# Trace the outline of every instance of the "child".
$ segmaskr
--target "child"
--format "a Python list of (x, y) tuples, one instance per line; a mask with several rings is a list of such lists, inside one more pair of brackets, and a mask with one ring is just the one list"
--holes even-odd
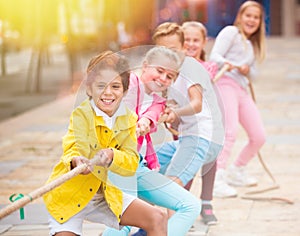
[[(168, 220), (168, 235), (173, 236), (184, 236), (188, 231), (194, 222), (200, 212), (200, 204), (196, 197), (158, 172), (149, 170), (149, 161), (151, 162), (150, 168), (155, 169), (158, 167), (156, 157), (152, 145), (151, 138), (149, 134), (156, 131), (158, 120), (165, 107), (166, 100), (158, 95), (163, 91), (168, 88), (178, 75), (178, 70), (182, 61), (180, 57), (173, 51), (165, 47), (154, 47), (148, 51), (143, 62), (141, 75), (138, 77), (132, 73), (130, 77), (130, 86), (125, 101), (132, 110), (135, 110), (139, 117), (137, 125), (139, 133), (139, 151), (141, 152), (140, 148), (145, 142), (146, 146), (146, 150), (145, 154), (148, 168), (143, 164), (145, 160), (141, 159), (139, 167), (136, 174), (138, 197), (151, 203), (159, 206), (174, 210), (175, 214)], [(112, 236), (125, 235), (129, 235), (124, 230), (117, 232), (111, 229), (106, 229), (102, 236), (114, 235)], [(114, 176), (114, 182), (119, 184), (129, 179)], [(139, 231), (133, 235), (144, 235)], [(124, 183), (123, 186), (129, 186), (129, 183)], [(144, 136), (146, 137), (143, 143)], [(131, 230), (127, 228), (127, 231)]]
[[(264, 40), (265, 36), (264, 13), (262, 5), (255, 1), (246, 1), (240, 7), (235, 20), (234, 25), (225, 27), (217, 36), (211, 53), (210, 60), (216, 62), (220, 68), (225, 64), (230, 65), (229, 69), (220, 80), (216, 83), (219, 90), (224, 107), (225, 127), (225, 140), (224, 147), (217, 160), (217, 169), (214, 190), (214, 195), (218, 197), (225, 197), (236, 196), (237, 192), (234, 188), (228, 185), (241, 186), (252, 186), (257, 184), (256, 179), (247, 175), (245, 168), (248, 163), (255, 155), (265, 142), (265, 133), (262, 121), (258, 110), (253, 100), (247, 91), (248, 79), (252, 79), (255, 75), (255, 63), (256, 59), (264, 59)], [(231, 150), (236, 138), (239, 122), (248, 134), (249, 141), (229, 169), (227, 175), (225, 171), (226, 166)]]
[[(136, 115), (123, 105), (122, 100), (128, 89), (129, 81), (129, 67), (127, 62), (123, 57), (108, 51), (102, 53), (91, 60), (87, 69), (86, 92), (89, 98), (80, 104), (72, 113), (68, 132), (63, 139), (63, 154), (61, 160), (55, 167), (48, 181), (49, 182), (66, 173), (71, 169), (83, 163), (88, 164), (89, 168), (83, 173), (73, 178), (43, 196), (49, 215), (50, 235), (82, 235), (82, 227), (83, 219), (99, 223), (103, 223), (111, 227), (119, 229), (120, 225), (131, 225), (145, 228), (148, 234), (153, 236), (162, 235), (167, 235), (167, 217), (162, 211), (141, 200), (122, 192), (107, 180), (107, 170), (126, 176), (134, 175), (137, 167), (139, 158), (136, 148)], [(90, 159), (96, 156), (100, 157), (102, 161), (98, 166), (91, 167)]]
[[(193, 57), (199, 61), (208, 71), (211, 79), (214, 78), (217, 71), (217, 65), (214, 63), (205, 61), (205, 52), (204, 47), (206, 43), (207, 37), (207, 31), (205, 27), (202, 23), (194, 21), (183, 22), (182, 28), (184, 35), (184, 47), (186, 51), (186, 55)], [(211, 202), (213, 197), (213, 188), (215, 176), (216, 168), (216, 162), (215, 160), (210, 163), (204, 165), (202, 169), (202, 183), (201, 194), (200, 198), (202, 202), (202, 208), (201, 213), (202, 219), (205, 224), (212, 225), (217, 223), (217, 219), (213, 213), (212, 208)], [(218, 149), (214, 154), (218, 155), (219, 151)], [(213, 158), (216, 159), (217, 155)], [(189, 186), (185, 186), (189, 188), (191, 184)]]
[[(173, 179), (182, 186), (185, 186), (196, 174), (203, 164), (214, 161), (222, 146), (223, 136), (222, 117), (214, 91), (212, 87), (208, 73), (200, 63), (192, 57), (186, 56), (182, 66), (181, 66), (179, 76), (169, 90), (168, 98), (174, 100), (178, 105), (178, 107), (165, 109), (168, 116), (167, 121), (171, 123), (175, 120), (179, 118), (179, 140), (166, 143), (156, 148), (161, 166), (161, 172)], [(155, 30), (153, 37), (155, 44), (160, 45), (164, 45), (182, 51), (184, 42), (184, 34), (179, 24), (166, 22), (158, 26)]]

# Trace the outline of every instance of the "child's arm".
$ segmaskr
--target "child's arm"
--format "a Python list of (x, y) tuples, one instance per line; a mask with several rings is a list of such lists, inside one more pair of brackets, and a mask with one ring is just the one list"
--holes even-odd
[(166, 109), (165, 111), (168, 115), (166, 122), (170, 123), (174, 122), (175, 118), (175, 117), (179, 118), (182, 116), (189, 116), (193, 115), (202, 111), (202, 88), (199, 84), (195, 84), (188, 88), (188, 93), (190, 101), (188, 105), (182, 107)]
[(134, 125), (124, 132), (128, 132), (124, 136), (120, 150), (119, 150), (114, 147), (109, 147), (100, 151), (96, 151), (99, 147), (95, 148), (94, 146), (97, 141), (95, 140), (91, 141), (90, 128), (89, 124), (94, 122), (89, 121), (92, 118), (85, 113), (87, 112), (77, 108), (72, 114), (70, 121), (69, 129), (67, 135), (63, 139), (63, 148), (64, 152), (62, 157), (62, 161), (69, 170), (73, 167), (76, 167), (71, 165), (84, 160), (82, 158), (92, 159), (93, 157), (97, 156), (101, 157), (102, 162), (101, 166), (106, 167), (112, 171), (122, 175), (129, 176), (134, 174), (138, 165), (139, 157), (136, 149), (137, 145), (136, 136), (136, 127), (135, 125), (136, 119), (135, 115), (132, 122)]
[(232, 44), (233, 43), (235, 38), (238, 34), (238, 29), (234, 26), (227, 26), (221, 30), (217, 36), (210, 55), (210, 61), (213, 61), (217, 63), (220, 69), (225, 63), (230, 64), (231, 64), (229, 60), (225, 57)]
[(140, 114), (140, 120), (143, 118), (148, 120), (150, 122), (149, 125), (149, 132), (152, 133), (156, 131), (157, 129), (157, 124), (161, 114), (164, 110), (165, 108), (166, 100), (157, 96), (155, 96), (154, 100), (152, 103), (143, 114)]
[(88, 134), (89, 134), (88, 117), (78, 108), (73, 111), (71, 116), (67, 134), (63, 138), (62, 144), (63, 148), (63, 154), (61, 158), (63, 163), (65, 164), (66, 168), (69, 170), (77, 166), (72, 166), (72, 161), (74, 157), (84, 157), (88, 159), (93, 157), (89, 155), (92, 150), (90, 146)]

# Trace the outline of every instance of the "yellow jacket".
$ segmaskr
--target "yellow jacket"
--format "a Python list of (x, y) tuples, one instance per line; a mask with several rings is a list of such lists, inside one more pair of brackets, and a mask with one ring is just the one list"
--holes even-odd
[(129, 176), (134, 175), (138, 165), (139, 157), (137, 152), (136, 129), (136, 125), (137, 117), (135, 113), (126, 108), (126, 115), (117, 116), (113, 129), (109, 129), (101, 116), (96, 116), (88, 98), (74, 110), (71, 116), (68, 132), (63, 138), (63, 154), (60, 161), (54, 168), (52, 173), (47, 182), (50, 182), (60, 176), (70, 171), (70, 163), (73, 156), (83, 156), (90, 159), (102, 148), (112, 148), (114, 153), (114, 158), (112, 164), (107, 168), (95, 166), (93, 172), (87, 175), (79, 175), (71, 179), (43, 196), (44, 201), (49, 212), (58, 222), (62, 223), (66, 221), (85, 207), (101, 186), (108, 205), (119, 221), (122, 210), (122, 195), (121, 190), (111, 184), (107, 180), (107, 172), (108, 170), (124, 176)]

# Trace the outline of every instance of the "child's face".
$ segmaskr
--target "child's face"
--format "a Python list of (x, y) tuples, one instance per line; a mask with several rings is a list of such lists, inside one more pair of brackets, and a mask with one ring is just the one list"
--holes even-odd
[(94, 101), (97, 107), (104, 112), (109, 116), (111, 116), (115, 113), (118, 108), (123, 97), (125, 95), (121, 77), (116, 71), (110, 70), (102, 70), (95, 78), (94, 82), (87, 89), (87, 93)]
[(143, 68), (143, 72), (141, 76), (141, 79), (144, 84), (146, 93), (157, 92), (161, 92), (168, 88), (171, 84), (176, 78), (178, 74), (176, 70), (177, 64), (173, 61), (167, 57), (161, 57), (157, 57), (154, 61), (154, 62), (149, 64), (145, 63), (144, 62)]
[(170, 35), (162, 36), (156, 40), (156, 45), (160, 46), (164, 46), (171, 49), (180, 51), (184, 51), (183, 46), (178, 36), (179, 35), (174, 34), (172, 35)]
[(260, 24), (261, 12), (259, 8), (255, 6), (248, 6), (242, 14), (241, 13), (240, 20), (241, 27), (243, 31), (243, 32), (247, 38), (248, 38), (257, 31), (260, 26)]
[(205, 38), (202, 34), (202, 33), (198, 28), (194, 27), (187, 27), (184, 31), (184, 37), (185, 39), (184, 43), (184, 47), (186, 51), (186, 55), (189, 56), (193, 57), (197, 59), (200, 59), (201, 52), (205, 45)]

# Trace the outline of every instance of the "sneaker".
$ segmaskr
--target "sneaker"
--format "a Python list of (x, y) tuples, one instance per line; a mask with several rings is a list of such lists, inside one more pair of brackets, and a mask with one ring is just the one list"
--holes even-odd
[(207, 225), (213, 225), (217, 224), (217, 219), (213, 213), (212, 205), (208, 204), (204, 204), (202, 205), (201, 214), (200, 212), (202, 219), (202, 221)]
[(219, 198), (224, 198), (237, 197), (237, 191), (232, 187), (227, 184), (226, 179), (225, 171), (224, 169), (220, 169), (216, 171), (215, 181), (214, 183), (213, 196)]
[(134, 236), (147, 236), (147, 232), (145, 230), (141, 229), (140, 229), (135, 233), (131, 235)]
[(231, 165), (228, 170), (227, 179), (227, 183), (234, 186), (245, 187), (253, 186), (257, 185), (257, 181), (255, 178), (248, 175), (245, 169), (245, 166), (240, 166), (240, 167), (233, 165)]

